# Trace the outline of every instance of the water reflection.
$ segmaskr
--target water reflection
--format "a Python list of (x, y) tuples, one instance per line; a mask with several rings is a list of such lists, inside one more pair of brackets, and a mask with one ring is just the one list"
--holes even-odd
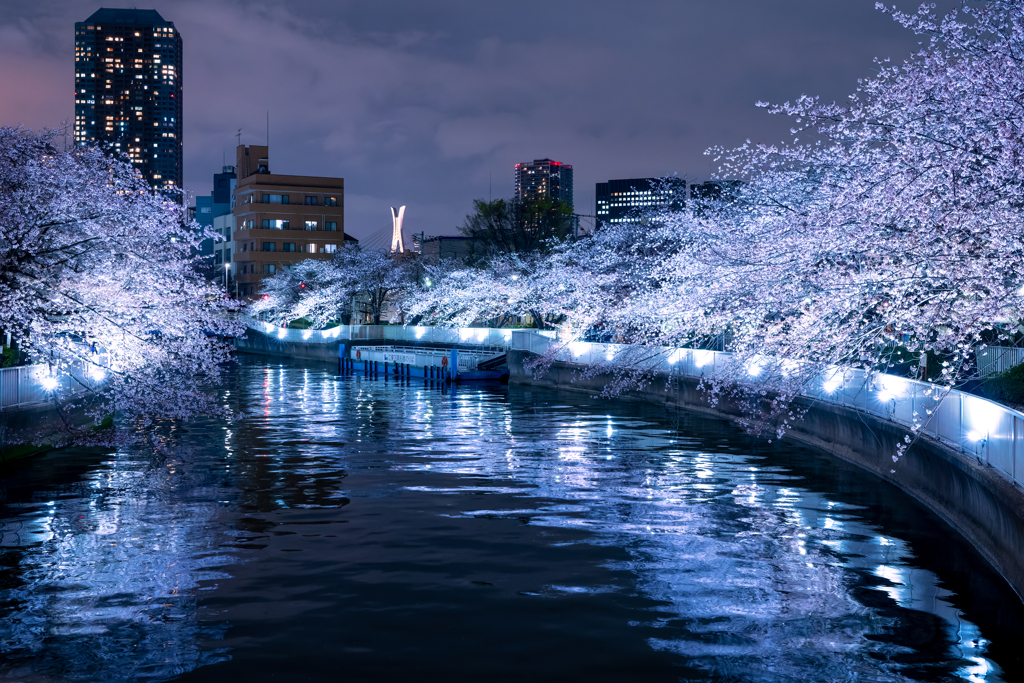
[[(166, 459), (135, 449), (89, 460), (56, 456), (4, 479), (0, 523), (0, 677), (75, 680), (215, 680), (295, 675), (297, 667), (342, 662), (352, 677), (370, 676), (383, 661), (395, 676), (443, 672), (453, 680), (527, 676), (542, 670), (551, 677), (622, 680), (602, 657), (647, 680), (1012, 680), (1020, 665), (1006, 636), (1022, 624), (1016, 599), (990, 574), (976, 580), (984, 595), (1011, 596), (996, 610), (952, 586), (969, 552), (957, 540), (933, 539), (937, 522), (897, 493), (860, 474), (843, 474), (798, 448), (757, 446), (725, 425), (694, 418), (670, 418), (650, 406), (624, 405), (522, 388), (460, 388), (454, 393), (429, 383), (334, 376), (322, 369), (244, 359), (224, 395), (225, 406), (248, 415), (242, 423), (190, 425), (180, 452)], [(559, 635), (557, 648), (546, 656), (544, 627)]]
[(219, 639), (223, 626), (200, 624), (198, 604), (200, 581), (210, 590), (226, 575), (219, 569), (235, 560), (222, 553), (210, 528), (217, 507), (216, 494), (201, 473), (183, 472), (183, 463), (172, 459), (161, 463), (126, 450), (99, 463), (74, 484), (34, 494), (19, 487), (19, 472), (5, 480), (3, 518), (0, 522), (0, 556), (3, 562), (0, 611), (0, 651), (4, 652), (0, 672), (16, 679), (29, 672), (59, 680), (159, 680), (224, 658), (222, 650), (199, 646), (199, 642)]

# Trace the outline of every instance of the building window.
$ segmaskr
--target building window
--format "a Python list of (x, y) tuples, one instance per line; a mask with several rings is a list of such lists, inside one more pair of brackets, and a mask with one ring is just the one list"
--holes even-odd
[(325, 231), (337, 231), (337, 222), (329, 221), (325, 221)]
[(318, 230), (318, 224), (316, 220), (311, 221), (307, 220), (305, 223), (305, 230)]
[(265, 273), (271, 275), (275, 274), (276, 270), (276, 265), (274, 264), (266, 264), (265, 267)]
[(324, 206), (335, 207), (337, 206), (337, 197), (326, 197), (324, 201)]
[(313, 253), (317, 253), (317, 247), (316, 243), (308, 243), (310, 244), (305, 244), (301, 246), (302, 252)]
[(245, 252), (247, 251), (247, 245), (248, 244), (244, 243), (242, 245), (242, 251)]
[(332, 254), (337, 252), (337, 244), (325, 244), (325, 253)]
[(269, 229), (280, 229), (287, 230), (290, 226), (290, 222), (286, 220), (268, 219), (262, 219), (262, 227)]
[(282, 251), (287, 252), (296, 252), (295, 243), (283, 243), (283, 247)]
[(262, 203), (281, 204), (289, 204), (289, 195), (275, 194), (262, 194)]
[(305, 205), (309, 205), (314, 206), (318, 205), (317, 196), (305, 196)]
[(248, 219), (250, 220), (245, 221), (245, 227), (248, 229), (253, 229), (254, 227), (254, 220), (252, 219)]
[(275, 251), (275, 242), (263, 242), (262, 245), (263, 245), (262, 250), (265, 252), (271, 252)]

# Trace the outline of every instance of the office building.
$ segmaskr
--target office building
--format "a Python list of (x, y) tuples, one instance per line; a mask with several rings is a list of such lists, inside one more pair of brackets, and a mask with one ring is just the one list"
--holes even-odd
[(173, 23), (166, 21), (154, 10), (103, 8), (92, 14), (86, 21), (75, 23), (75, 112), (74, 139), (77, 145), (98, 145), (127, 156), (153, 188), (182, 187), (182, 40)]
[[(213, 175), (213, 191), (208, 195), (196, 197), (195, 220), (203, 228), (214, 228), (217, 217), (230, 216), (232, 209), (232, 200), (236, 181), (236, 177), (233, 166), (223, 166), (221, 172)], [(211, 257), (209, 262), (214, 265), (231, 262), (230, 253), (225, 243), (231, 239), (230, 221), (229, 221), (216, 229), (225, 241), (204, 240), (200, 245), (198, 256)], [(223, 275), (219, 272), (218, 277)]]
[(231, 249), (230, 260), (236, 295), (249, 298), (258, 294), (261, 280), (275, 274), (278, 269), (309, 258), (330, 258), (348, 242), (357, 242), (344, 233), (344, 179), (338, 178), (283, 175), (271, 173), (267, 146), (239, 145), (236, 152), (234, 203), (231, 240), (226, 247)]
[(561, 201), (573, 207), (573, 166), (548, 159), (540, 159), (529, 163), (515, 164), (515, 197), (524, 201), (536, 201), (540, 200)]
[(661, 207), (666, 207), (672, 210), (679, 210), (685, 207), (686, 185), (684, 180), (676, 178), (641, 178), (637, 179), (618, 179), (596, 184), (596, 209), (597, 225), (616, 224), (632, 220), (647, 211)]

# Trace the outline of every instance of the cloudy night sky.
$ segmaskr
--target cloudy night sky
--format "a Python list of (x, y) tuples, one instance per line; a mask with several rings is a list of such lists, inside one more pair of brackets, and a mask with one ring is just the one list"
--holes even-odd
[[(264, 144), (269, 110), (271, 169), (278, 174), (344, 176), (346, 183), (346, 232), (362, 239), (390, 229), (389, 205), (407, 204), (406, 233), (453, 234), (476, 198), (511, 196), (514, 163), (547, 157), (574, 165), (576, 211), (592, 215), (595, 181), (676, 173), (697, 181), (709, 178), (715, 168), (704, 152), (709, 146), (782, 141), (791, 123), (754, 106), (758, 100), (781, 102), (806, 93), (840, 101), (855, 90), (857, 78), (872, 74), (874, 57), (907, 58), (921, 40), (875, 9), (873, 0), (643, 0), (631, 3), (600, 0), (499, 2), (315, 0), (283, 3), (201, 1), (102, 5), (155, 9), (180, 30), (184, 48), (184, 173), (187, 190), (206, 195), (224, 157), (232, 164), (236, 129), (242, 128), (242, 143)], [(0, 0), (0, 124), (44, 128), (73, 120), (74, 26), (101, 6), (95, 2)]]

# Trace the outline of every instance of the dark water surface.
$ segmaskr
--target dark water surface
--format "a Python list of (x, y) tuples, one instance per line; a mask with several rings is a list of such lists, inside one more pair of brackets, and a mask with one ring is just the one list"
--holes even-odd
[(169, 456), (134, 447), (116, 453), (60, 452), (4, 470), (0, 485), (0, 680), (33, 681), (680, 681), (1023, 681), (1024, 611), (1018, 598), (949, 527), (892, 487), (805, 448), (756, 442), (727, 424), (643, 405), (521, 387), (459, 388), (454, 392), (336, 375), (328, 368), (242, 358), (224, 393), (225, 404), (250, 415), (244, 422), (190, 424)]

